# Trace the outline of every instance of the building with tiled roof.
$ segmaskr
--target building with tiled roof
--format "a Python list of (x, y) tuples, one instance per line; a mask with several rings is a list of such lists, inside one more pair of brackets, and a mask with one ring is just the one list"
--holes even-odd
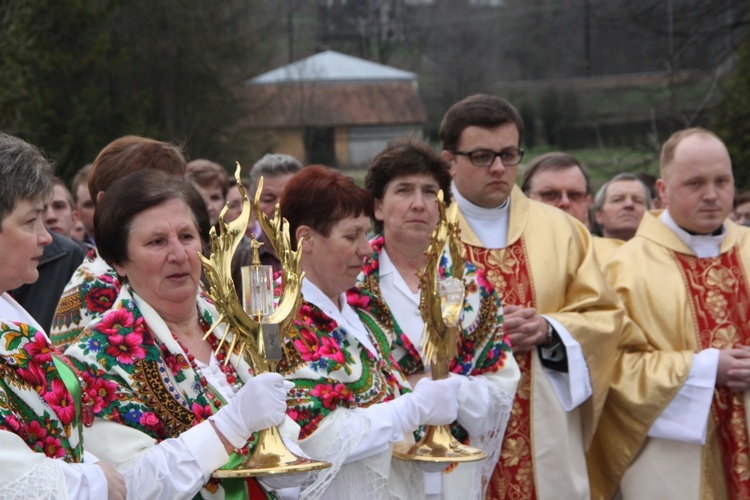
[(342, 167), (365, 165), (392, 139), (409, 135), (421, 136), (421, 128), (427, 118), (419, 95), (416, 74), (332, 51), (326, 51), (258, 76), (248, 81), (242, 91), (249, 105), (249, 111), (242, 123), (242, 127), (269, 151), (291, 154), (306, 163), (319, 163)]

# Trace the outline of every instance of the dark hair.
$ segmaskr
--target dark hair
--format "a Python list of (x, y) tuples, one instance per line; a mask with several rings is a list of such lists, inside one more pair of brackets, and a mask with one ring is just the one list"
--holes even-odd
[(174, 199), (183, 200), (192, 211), (196, 227), (203, 242), (209, 239), (210, 223), (206, 205), (201, 195), (193, 183), (181, 177), (175, 176), (159, 170), (141, 170), (115, 181), (102, 197), (94, 215), (95, 237), (97, 241), (97, 252), (110, 266), (121, 265), (128, 261), (127, 247), (132, 221), (140, 213)]
[(186, 161), (180, 148), (168, 143), (137, 136), (124, 136), (113, 141), (103, 148), (94, 161), (88, 180), (88, 186), (92, 202), (96, 203), (98, 192), (105, 191), (116, 181), (134, 172), (146, 169), (152, 169), (164, 171), (175, 175), (184, 176), (187, 166)]
[(32, 201), (44, 200), (52, 193), (54, 175), (53, 166), (39, 149), (17, 137), (0, 133), (0, 188), (0, 231), (2, 231), (2, 223), (6, 217), (12, 213), (19, 201), (25, 200)]
[(519, 147), (523, 140), (524, 126), (522, 118), (516, 109), (507, 101), (501, 98), (485, 94), (475, 94), (460, 101), (449, 108), (442, 121), (439, 132), (441, 147), (445, 150), (452, 151), (457, 149), (462, 132), (469, 126), (476, 126), (484, 128), (493, 128), (510, 123), (515, 125), (519, 134)]
[(524, 170), (522, 175), (521, 186), (522, 191), (528, 195), (531, 189), (531, 181), (535, 175), (542, 172), (552, 170), (552, 171), (563, 170), (572, 167), (578, 167), (581, 171), (585, 179), (586, 189), (587, 194), (593, 195), (593, 188), (590, 177), (586, 169), (578, 159), (571, 155), (560, 152), (550, 152), (537, 157), (530, 161)]
[[(431, 175), (443, 191), (446, 205), (450, 204), (452, 198), (451, 191), (451, 184), (450, 165), (436, 152), (424, 143), (413, 139), (390, 142), (370, 163), (365, 179), (365, 186), (370, 192), (374, 200), (382, 200), (387, 186), (394, 178), (418, 174)], [(374, 231), (378, 233), (383, 232), (383, 222), (373, 218)], [(373, 216), (372, 209), (369, 215)]]
[(296, 248), (297, 243), (295, 233), (301, 225), (305, 225), (324, 236), (328, 236), (333, 226), (346, 217), (353, 216), (369, 215), (372, 207), (372, 199), (368, 191), (356, 185), (353, 179), (323, 165), (313, 165), (304, 168), (290, 178), (285, 187), (280, 200), (280, 215), (288, 220), (292, 247)]
[(219, 164), (206, 159), (196, 159), (187, 163), (187, 169), (185, 175), (186, 178), (194, 182), (201, 188), (209, 188), (215, 186), (220, 188), (225, 199), (229, 186), (228, 172)]

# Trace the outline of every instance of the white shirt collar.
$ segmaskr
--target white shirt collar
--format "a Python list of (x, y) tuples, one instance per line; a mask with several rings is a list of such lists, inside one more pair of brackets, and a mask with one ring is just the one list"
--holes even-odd
[(338, 299), (341, 309), (340, 309), (316, 285), (306, 278), (303, 278), (301, 290), (304, 300), (317, 306), (325, 314), (336, 321), (338, 325), (342, 327), (351, 334), (367, 349), (373, 354), (377, 355), (374, 345), (367, 330), (357, 314), (347, 302), (345, 293), (339, 294)]
[(675, 223), (667, 209), (660, 214), (659, 219), (666, 225), (689, 247), (690, 247), (699, 258), (717, 257), (720, 253), (720, 247), (723, 240), (726, 235), (726, 228), (722, 223), (722, 232), (718, 235), (694, 235), (689, 233)]
[(45, 333), (43, 329), (33, 317), (14, 299), (7, 293), (2, 293), (0, 296), (0, 318), (3, 320), (18, 323), (28, 324), (32, 326), (43, 333)]
[(507, 245), (507, 237), (509, 218), (510, 197), (507, 198), (504, 203), (498, 207), (492, 208), (485, 208), (477, 206), (469, 201), (461, 195), (452, 181), (452, 193), (460, 209), (474, 233), (485, 248), (505, 248)]
[(397, 269), (391, 260), (387, 252), (385, 247), (382, 247), (378, 261), (379, 270), (379, 274), (381, 279), (385, 276), (395, 273), (397, 273)]
[[(380, 269), (380, 289), (382, 297), (386, 302), (397, 322), (412, 344), (418, 348), (424, 326), (419, 309), (420, 292), (415, 293), (411, 291), (400, 273), (395, 267), (386, 252), (384, 247), (381, 252), (379, 261)], [(384, 268), (388, 269), (387, 274), (383, 273)]]

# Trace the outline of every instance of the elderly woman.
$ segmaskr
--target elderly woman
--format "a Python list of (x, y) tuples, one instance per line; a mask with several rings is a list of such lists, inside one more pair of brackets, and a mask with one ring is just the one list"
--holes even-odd
[(370, 195), (350, 178), (323, 166), (307, 166), (288, 181), (281, 199), (281, 215), (289, 221), (292, 246), (301, 246), (301, 266), (306, 275), (301, 286), (304, 301), (290, 336), (292, 357), (281, 367), (286, 379), (294, 382), (288, 414), (301, 426), (300, 445), (311, 457), (330, 461), (334, 466), (318, 475), (316, 481), (302, 493), (308, 498), (420, 498), (422, 487), (421, 476), (415, 466), (391, 458), (391, 445), (417, 429), (420, 424), (447, 424), (456, 420), (458, 379), (423, 380), (409, 393), (406, 381), (393, 361), (389, 328), (366, 310), (367, 296), (353, 304), (348, 302), (344, 292), (355, 284), (363, 261), (371, 252), (368, 242)]
[[(420, 340), (424, 325), (419, 309), (420, 293), (417, 272), (424, 270), (429, 237), (439, 221), (437, 194), (442, 189), (446, 205), (451, 202), (449, 165), (426, 144), (412, 140), (392, 142), (371, 162), (364, 184), (374, 197), (373, 213), (376, 236), (370, 242), (372, 249), (359, 280), (359, 289), (383, 298), (384, 302), (377, 308), (382, 323), (392, 323), (394, 332), (393, 354), (398, 364), (412, 382), (430, 372), (429, 362), (421, 359)], [(482, 273), (467, 262), (463, 278), (466, 288), (457, 356), (452, 361), (450, 369), (461, 381), (457, 424), (452, 429), (455, 437), (485, 451), (489, 458), (481, 462), (463, 464), (444, 473), (425, 474), (425, 485), (428, 497), (449, 499), (484, 498), (483, 486), (491, 474), (497, 459), (520, 373), (502, 329), (503, 317), (500, 298)], [(444, 252), (440, 268), (441, 276), (451, 276), (450, 253)]]
[[(98, 318), (111, 307), (120, 290), (120, 282), (114, 269), (102, 259), (94, 248), (74, 273), (63, 292), (53, 319), (50, 335), (53, 343), (57, 348), (64, 350), (82, 331), (90, 322)], [(180, 149), (171, 144), (139, 136), (123, 136), (111, 142), (102, 149), (95, 159), (88, 178), (88, 190), (92, 201), (98, 206), (98, 198), (116, 181), (134, 172), (146, 169), (160, 170), (178, 176), (184, 176), (186, 169), (186, 161)]]
[(43, 225), (44, 205), (51, 195), (54, 176), (51, 165), (37, 149), (17, 138), (0, 133), (0, 253), (3, 257), (0, 261), (0, 471), (0, 498), (107, 498), (125, 498), (125, 485), (122, 475), (84, 450), (81, 435), (80, 387), (72, 366), (51, 348), (46, 334), (34, 319), (6, 292), (25, 283), (33, 283), (38, 277), (37, 267), (45, 245), (51, 244), (52, 238)]
[[(256, 431), (284, 422), (286, 407), (286, 391), (282, 376), (272, 373), (252, 377), (247, 364), (217, 346), (224, 326), (217, 327), (213, 335), (203, 338), (218, 316), (214, 308), (199, 294), (201, 238), (209, 231), (208, 213), (201, 195), (188, 180), (153, 170), (143, 170), (115, 182), (99, 200), (95, 216), (95, 234), (99, 255), (116, 270), (123, 286), (111, 309), (87, 327), (65, 353), (81, 371), (98, 419), (87, 436), (99, 455), (115, 463), (121, 471), (139, 470), (136, 491), (145, 498), (191, 498), (199, 492), (207, 499), (222, 493), (255, 497), (264, 494), (258, 481), (210, 480), (212, 472), (229, 461), (231, 452), (247, 453), (246, 443)], [(223, 363), (228, 355), (231, 363)]]

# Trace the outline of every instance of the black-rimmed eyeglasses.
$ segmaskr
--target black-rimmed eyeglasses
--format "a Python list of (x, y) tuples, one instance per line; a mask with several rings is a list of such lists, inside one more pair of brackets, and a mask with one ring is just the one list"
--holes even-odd
[(454, 154), (467, 156), (472, 164), (477, 167), (490, 167), (494, 162), (496, 157), (500, 157), (501, 162), (506, 166), (514, 166), (519, 164), (523, 157), (524, 151), (521, 149), (515, 149), (498, 152), (482, 149), (478, 150), (466, 152), (467, 151), (450, 151)]

